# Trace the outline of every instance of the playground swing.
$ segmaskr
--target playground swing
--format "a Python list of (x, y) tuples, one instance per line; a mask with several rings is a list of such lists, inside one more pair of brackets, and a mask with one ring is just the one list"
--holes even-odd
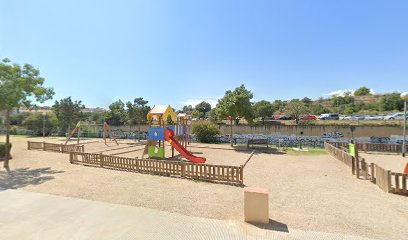
[[(113, 135), (109, 125), (105, 122), (104, 121), (103, 128), (103, 137), (105, 145), (107, 145), (107, 138), (108, 136), (111, 141), (113, 139), (118, 146), (119, 144), (116, 139)], [(68, 143), (75, 134), (76, 132), (77, 134), (77, 144), (79, 144), (80, 140), (81, 132), (81, 128), (82, 126), (81, 121), (79, 121), (76, 126), (67, 139), (65, 143), (66, 146)], [(100, 124), (91, 124), (87, 126), (100, 126)]]

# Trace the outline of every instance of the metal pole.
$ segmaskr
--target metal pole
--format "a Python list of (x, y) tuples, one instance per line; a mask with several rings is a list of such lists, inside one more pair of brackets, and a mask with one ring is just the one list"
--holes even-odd
[(403, 135), (402, 152), (402, 156), (405, 157), (406, 153), (406, 133), (407, 117), (407, 100), (404, 100), (404, 113), (403, 130)]

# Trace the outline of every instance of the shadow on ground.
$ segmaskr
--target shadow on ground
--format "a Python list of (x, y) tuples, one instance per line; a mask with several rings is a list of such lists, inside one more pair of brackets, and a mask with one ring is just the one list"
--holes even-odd
[(268, 224), (265, 224), (251, 223), (252, 225), (262, 229), (276, 231), (282, 232), (289, 233), (289, 231), (287, 225), (283, 223), (270, 219)]
[(30, 185), (38, 185), (50, 180), (54, 179), (55, 177), (50, 175), (61, 173), (65, 171), (57, 171), (52, 169), (48, 167), (49, 168), (39, 168), (35, 169), (25, 168), (20, 168), (8, 171), (0, 171), (0, 189), (16, 189), (24, 187)]

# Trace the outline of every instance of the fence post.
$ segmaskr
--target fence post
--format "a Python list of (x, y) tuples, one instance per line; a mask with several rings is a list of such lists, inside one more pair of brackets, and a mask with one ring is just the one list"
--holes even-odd
[(386, 171), (387, 181), (386, 180), (387, 187), (387, 191), (388, 193), (391, 192), (391, 171), (389, 170)]
[(103, 168), (104, 164), (104, 155), (100, 154), (100, 167)]
[(356, 174), (356, 178), (359, 178), (360, 176), (360, 171), (358, 151), (358, 145), (359, 144), (355, 143), (355, 156), (356, 170), (355, 168)]
[(65, 151), (64, 146), (63, 148), (63, 144), (60, 144), (60, 148), (62, 153), (66, 152)]
[(86, 152), (84, 150), (84, 146), (83, 144), (81, 148), (82, 152)]
[(30, 150), (31, 150), (31, 146), (30, 141), (27, 141), (27, 149)]
[(375, 164), (373, 163), (370, 164), (371, 168), (371, 182), (375, 183), (376, 182), (374, 174), (375, 174), (375, 172), (374, 167), (375, 169)]
[(239, 182), (242, 186), (243, 184), (243, 170), (244, 168), (241, 164), (240, 166), (240, 174), (239, 172), (240, 176)]
[(185, 163), (183, 162), (181, 162), (181, 177), (184, 177), (185, 175)]
[(45, 142), (43, 141), (42, 147), (43, 149), (41, 150), (45, 151)]
[(71, 154), (69, 156), (69, 160), (72, 165), (73, 161), (73, 153), (72, 152), (68, 153)]

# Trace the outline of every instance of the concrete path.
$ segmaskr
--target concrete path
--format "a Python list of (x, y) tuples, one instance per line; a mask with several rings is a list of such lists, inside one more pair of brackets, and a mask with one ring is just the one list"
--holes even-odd
[(14, 190), (0, 190), (0, 233), (1, 239), (28, 239), (32, 240), (61, 239), (179, 239), (368, 239), (352, 236), (344, 236), (344, 235), (293, 230), (273, 222), (263, 227), (259, 227), (238, 221), (227, 221), (193, 217), (150, 209), (72, 198)]

